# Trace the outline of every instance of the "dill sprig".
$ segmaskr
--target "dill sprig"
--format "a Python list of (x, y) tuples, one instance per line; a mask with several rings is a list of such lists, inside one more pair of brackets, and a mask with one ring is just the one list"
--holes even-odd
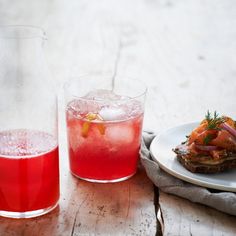
[(203, 139), (203, 143), (206, 145), (208, 145), (214, 138), (212, 134), (207, 134), (205, 138)]
[(208, 124), (206, 129), (211, 130), (222, 130), (219, 127), (219, 125), (225, 122), (225, 118), (221, 116), (221, 118), (219, 115), (215, 110), (213, 116), (211, 114), (208, 109), (206, 116), (205, 117), (205, 118)]

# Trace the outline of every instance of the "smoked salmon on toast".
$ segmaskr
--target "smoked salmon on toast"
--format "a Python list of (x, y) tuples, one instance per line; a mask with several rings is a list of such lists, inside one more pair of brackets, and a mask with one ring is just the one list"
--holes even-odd
[(185, 142), (173, 149), (177, 156), (178, 161), (187, 169), (192, 172), (199, 173), (215, 173), (225, 171), (229, 169), (236, 168), (236, 122), (232, 118), (225, 116), (219, 116), (215, 111), (213, 115), (208, 111), (206, 115), (204, 120), (192, 131)]

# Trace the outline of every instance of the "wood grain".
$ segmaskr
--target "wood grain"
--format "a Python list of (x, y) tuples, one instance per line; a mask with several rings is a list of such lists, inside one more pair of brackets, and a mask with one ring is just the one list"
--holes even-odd
[[(118, 0), (70, 0), (49, 0), (33, 1), (29, 0), (13, 1), (1, 0), (0, 5), (0, 24), (29, 24), (41, 26), (46, 30), (49, 39), (46, 45), (47, 58), (59, 95), (60, 124), (59, 129), (60, 136), (61, 180), (61, 195), (60, 206), (53, 212), (45, 216), (29, 220), (16, 220), (0, 219), (0, 235), (98, 235), (156, 235), (156, 218), (153, 201), (153, 193), (152, 184), (141, 170), (134, 178), (122, 183), (111, 185), (98, 185), (79, 181), (71, 176), (68, 171), (65, 130), (62, 85), (69, 77), (91, 72), (108, 71), (142, 79), (148, 86), (148, 95), (146, 103), (146, 114), (143, 129), (161, 132), (170, 127), (187, 122), (199, 120), (203, 117), (207, 109), (214, 110), (236, 118), (236, 97), (235, 93), (236, 83), (236, 71), (235, 67), (236, 59), (236, 8), (234, 0), (188, 0)], [(161, 192), (159, 202), (164, 215), (164, 235), (200, 235), (236, 235), (235, 218), (213, 210)]]
[(206, 236), (211, 235), (215, 236), (222, 235), (227, 236), (231, 236), (235, 235), (236, 231), (235, 218), (234, 216), (227, 215), (215, 210), (199, 204), (192, 203), (183, 199), (170, 195), (162, 193), (160, 198), (164, 220), (165, 227), (165, 231), (164, 235), (201, 235)]

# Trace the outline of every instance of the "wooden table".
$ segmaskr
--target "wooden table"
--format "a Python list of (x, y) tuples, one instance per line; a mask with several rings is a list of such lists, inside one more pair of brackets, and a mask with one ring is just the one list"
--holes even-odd
[(144, 129), (154, 131), (158, 133), (170, 127), (195, 120), (200, 120), (208, 109), (231, 116), (236, 119), (236, 26), (236, 4), (234, 0), (188, 0), (80, 0), (3, 1), (0, 4), (0, 24), (28, 24), (42, 26), (46, 31), (49, 39), (45, 49), (49, 65), (59, 92), (59, 115), (61, 194), (59, 207), (47, 215), (33, 219), (23, 220), (0, 219), (0, 235), (8, 236), (23, 235), (27, 236), (60, 235), (161, 235), (161, 230), (159, 205), (161, 206), (164, 229), (164, 235), (236, 235), (236, 218), (201, 205), (158, 191), (149, 180), (141, 167), (133, 178), (123, 182), (114, 184), (94, 184), (76, 179), (69, 174), (62, 89), (62, 84), (71, 76), (75, 76), (90, 72), (108, 71), (139, 78), (148, 84), (148, 93)]

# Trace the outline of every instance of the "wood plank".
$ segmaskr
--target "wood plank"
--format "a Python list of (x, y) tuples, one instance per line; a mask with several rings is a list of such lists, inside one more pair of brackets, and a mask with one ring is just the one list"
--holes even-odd
[[(100, 184), (89, 184), (83, 181), (79, 182), (78, 186), (80, 189), (78, 195), (88, 193), (83, 202), (79, 207), (77, 211), (77, 217), (75, 220), (73, 230), (76, 235), (88, 233), (89, 234), (96, 232), (97, 235), (107, 235), (111, 234), (118, 235), (146, 235), (150, 233), (154, 234), (156, 226), (155, 214), (153, 209), (155, 205), (149, 204), (153, 202), (153, 194), (152, 189), (147, 188), (147, 186), (151, 187), (143, 171), (141, 171), (134, 177), (127, 181), (119, 183), (102, 185)], [(149, 192), (150, 196), (147, 198), (146, 193)]]
[(161, 206), (165, 224), (164, 235), (179, 235), (183, 236), (188, 235), (196, 235), (209, 236), (207, 235), (217, 236), (221, 235), (228, 236), (234, 236), (236, 233), (235, 217), (220, 212), (200, 204), (196, 204), (178, 197), (164, 193), (161, 193), (160, 198)]

